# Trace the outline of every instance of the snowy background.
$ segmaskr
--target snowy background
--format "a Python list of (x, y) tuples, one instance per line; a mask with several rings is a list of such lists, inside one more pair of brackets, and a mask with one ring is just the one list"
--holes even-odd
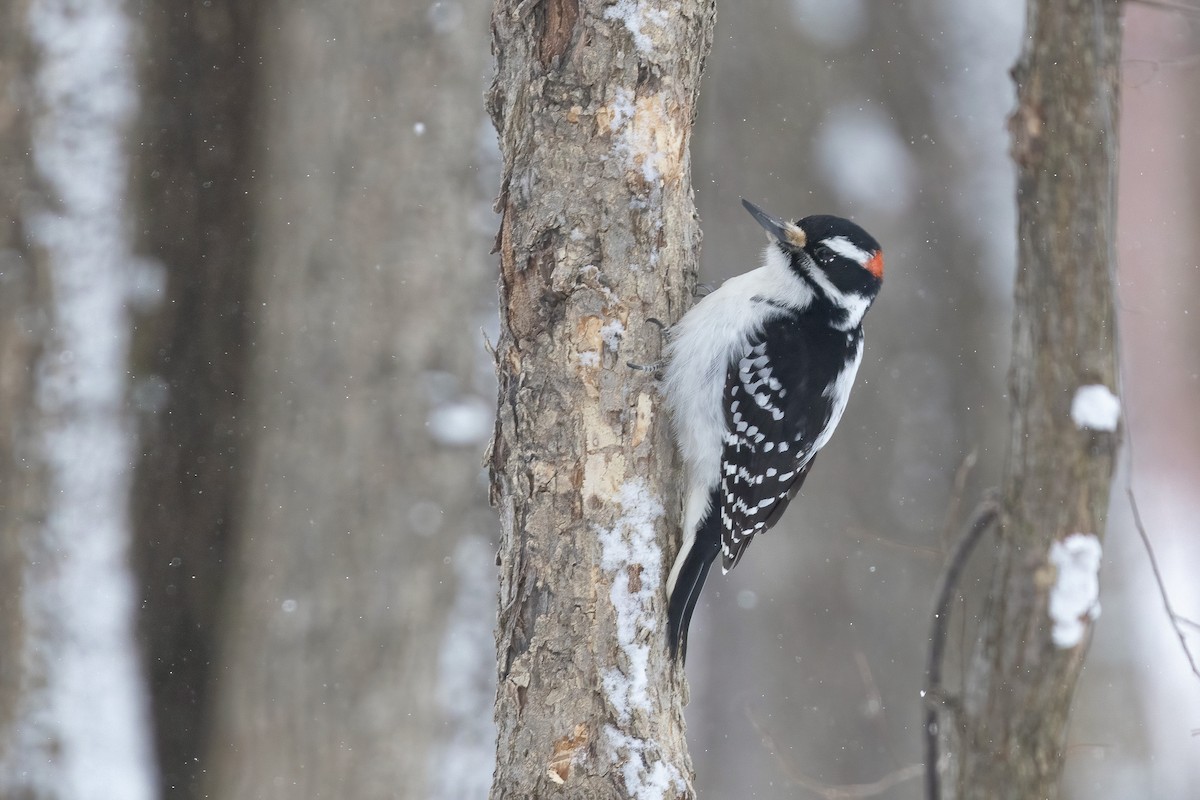
[[(17, 534), (0, 548), (6, 618), (0, 644), (0, 794), (54, 797), (353, 796), (484, 798), (492, 774), (496, 524), (479, 458), (491, 432), (494, 380), (483, 340), (496, 337), (494, 233), (500, 156), (480, 99), (490, 77), (485, 0), (447, 0), (342, 10), (313, 0), (265, 14), (230, 0), (149, 5), (41, 0), (0, 34), (21, 45), (0, 61), (19, 89), (0, 102), (0, 181), (13, 183), (23, 228), (0, 243), (0, 309), (44, 337), (23, 368), (14, 326), (1, 327), (0, 393), (28, 371), (40, 382), (0, 467)], [(884, 781), (883, 797), (918, 798), (923, 674), (932, 590), (950, 545), (978, 498), (1001, 480), (1016, 219), (1005, 124), (1023, 25), (1021, 4), (1000, 0), (928, 0), (900, 5), (848, 0), (750, 0), (719, 14), (691, 148), (704, 233), (701, 280), (716, 282), (757, 265), (763, 234), (737, 202), (742, 196), (785, 218), (828, 212), (855, 218), (885, 246), (886, 285), (867, 323), (866, 355), (844, 420), (787, 517), (727, 576), (712, 577), (691, 626), (687, 728), (701, 797), (833, 797), (841, 787)], [(1082, 567), (1058, 588), (1062, 607), (1098, 616), (1072, 719), (1065, 780), (1067, 798), (1185, 800), (1200, 783), (1200, 689), (1166, 616), (1123, 490), (1132, 483), (1176, 610), (1200, 619), (1200, 498), (1200, 147), (1200, 16), (1157, 4), (1126, 5), (1118, 255), (1124, 451), (1101, 558), (1098, 604), (1090, 569), (1097, 543), (1081, 539), (1055, 556)], [(965, 636), (991, 567), (983, 550), (969, 568), (956, 618)], [(1117, 408), (1100, 392), (1081, 390), (1068, 424), (1108, 427)], [(603, 530), (605, 569), (654, 558)], [(656, 499), (633, 493), (622, 525), (662, 514)], [(631, 663), (645, 663), (632, 618), (620, 620)], [(955, 645), (947, 669), (961, 671), (970, 642)], [(624, 687), (626, 708), (645, 701), (634, 682)], [(625, 20), (639, 4), (623, 0), (609, 11)]]

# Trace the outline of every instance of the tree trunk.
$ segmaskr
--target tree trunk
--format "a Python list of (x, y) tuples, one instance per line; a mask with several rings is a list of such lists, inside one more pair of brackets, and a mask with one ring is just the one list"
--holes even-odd
[[(1118, 111), (1119, 2), (1030, 0), (1025, 49), (1015, 71), (1019, 104), (1010, 122), (1018, 174), (1019, 247), (1012, 371), (1012, 437), (1004, 487), (999, 563), (987, 607), (984, 632), (958, 723), (958, 795), (963, 798), (1056, 798), (1071, 698), (1085, 655), (1087, 638), (1071, 632), (1072, 613), (1055, 605), (1070, 592), (1063, 579), (1080, 575), (1062, 558), (1077, 533), (1103, 539), (1118, 433), (1101, 422), (1082, 421), (1074, 407), (1078, 389), (1094, 384), (1117, 390), (1113, 293)], [(1074, 608), (1073, 616), (1088, 629), (1098, 608)]]
[(491, 282), (484, 234), (472, 227), (476, 151), (484, 117), (479, 106), (461, 100), (483, 89), (485, 14), (481, 4), (333, 4), (308, 0), (274, 5), (261, 43), (264, 151), (254, 181), (261, 199), (253, 293), (244, 503), (238, 518), (236, 569), (223, 627), (222, 668), (216, 678), (216, 717), (210, 745), (210, 796), (266, 798), (479, 797), (490, 779), (488, 635), (495, 526), (482, 486), (480, 454), (492, 425), (486, 396), (494, 388), (478, 332)]
[(535, 4), (501, 0), (492, 16), (497, 72), (488, 104), (501, 140), (505, 168), (500, 196), (501, 336), (496, 355), (500, 380), (497, 424), (491, 457), (493, 502), (500, 511), (502, 531), (496, 716), (499, 734), (492, 798), (653, 796), (692, 797), (691, 770), (682, 729), (680, 675), (667, 660), (663, 587), (678, 527), (674, 449), (650, 374), (627, 369), (625, 360), (654, 361), (660, 353), (660, 333), (647, 320), (675, 321), (688, 304), (700, 239), (692, 198), (689, 143), (703, 61), (711, 43), (714, 8), (702, 0), (672, 4), (557, 1)]

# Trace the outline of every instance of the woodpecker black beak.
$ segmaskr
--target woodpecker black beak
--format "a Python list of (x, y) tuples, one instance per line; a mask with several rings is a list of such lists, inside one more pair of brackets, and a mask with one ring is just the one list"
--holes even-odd
[(746, 209), (766, 231), (786, 246), (798, 249), (805, 247), (807, 241), (805, 232), (795, 224), (784, 221), (767, 213), (757, 206), (743, 198), (741, 202)]

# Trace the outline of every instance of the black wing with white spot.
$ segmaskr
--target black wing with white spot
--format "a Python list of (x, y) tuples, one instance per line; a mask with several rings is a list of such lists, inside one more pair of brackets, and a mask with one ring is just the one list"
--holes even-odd
[(772, 528), (803, 483), (814, 458), (840, 417), (861, 350), (861, 330), (837, 331), (824, 326), (807, 326), (803, 317), (788, 315), (768, 323), (763, 332), (748, 343), (744, 356), (728, 368), (725, 391), (727, 433), (722, 457), (721, 481), (716, 498), (722, 525), (722, 557), (725, 570), (734, 567), (754, 535)]

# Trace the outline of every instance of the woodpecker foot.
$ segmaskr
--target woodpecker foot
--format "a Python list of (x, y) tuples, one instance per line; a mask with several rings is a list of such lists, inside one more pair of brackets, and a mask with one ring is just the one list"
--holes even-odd
[(666, 360), (661, 360), (648, 364), (639, 364), (632, 361), (627, 361), (627, 366), (631, 369), (644, 372), (649, 372), (654, 373), (656, 377), (661, 377), (661, 372), (666, 364)]
[[(626, 362), (628, 367), (637, 371), (653, 373), (656, 378), (661, 377), (661, 372), (667, 362), (663, 359), (647, 364), (641, 364), (631, 361)], [(660, 320), (652, 317), (646, 319), (646, 322), (655, 326), (659, 329), (660, 337), (665, 333), (667, 326)]]

